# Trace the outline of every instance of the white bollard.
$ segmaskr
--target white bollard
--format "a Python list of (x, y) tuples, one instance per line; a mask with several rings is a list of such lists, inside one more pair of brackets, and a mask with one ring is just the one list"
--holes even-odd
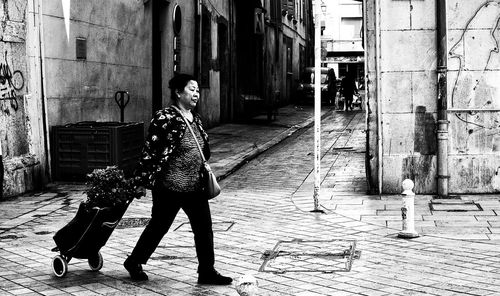
[(409, 179), (405, 179), (402, 183), (403, 190), (402, 194), (403, 200), (403, 207), (401, 208), (402, 214), (402, 231), (398, 233), (398, 237), (403, 238), (415, 238), (420, 236), (415, 230), (414, 221), (414, 197), (415, 195), (413, 191), (414, 185), (413, 181)]

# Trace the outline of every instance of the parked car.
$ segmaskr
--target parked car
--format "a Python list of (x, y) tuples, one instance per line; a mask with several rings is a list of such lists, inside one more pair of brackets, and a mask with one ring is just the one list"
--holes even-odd
[[(298, 86), (296, 90), (296, 97), (298, 103), (314, 103), (314, 99), (315, 67), (306, 67), (302, 73), (301, 73)], [(321, 67), (321, 78), (320, 82), (321, 94), (321, 101), (325, 103), (330, 104), (334, 103), (335, 95), (336, 94), (330, 93), (329, 86), (330, 85), (329, 80), (332, 79), (331, 76), (333, 69), (326, 67)]]

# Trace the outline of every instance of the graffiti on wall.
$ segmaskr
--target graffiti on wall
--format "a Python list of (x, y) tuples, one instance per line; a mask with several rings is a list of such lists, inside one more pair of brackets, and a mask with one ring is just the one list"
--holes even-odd
[(451, 98), (451, 107), (458, 108), (490, 109), (495, 108), (500, 109), (500, 90), (498, 83), (500, 76), (500, 71), (491, 71), (499, 66), (500, 60), (499, 51), (500, 33), (498, 29), (500, 17), (500, 0), (489, 0), (481, 5), (467, 22), (461, 36), (451, 48), (449, 53), (451, 59), (458, 59), (459, 65), (458, 74), (453, 84), (453, 88)]
[(456, 78), (453, 83), (451, 98), (451, 107), (462, 110), (458, 112), (454, 112), (457, 142), (455, 148), (460, 153), (466, 153), (485, 149), (494, 152), (500, 151), (500, 114), (491, 111), (500, 110), (500, 86), (498, 82), (500, 78), (500, 0), (488, 0), (479, 6), (468, 20), (460, 36), (452, 46), (449, 53), (451, 60), (456, 59), (458, 63), (458, 70)]
[(454, 142), (454, 150), (460, 153), (481, 153), (492, 152), (496, 153), (500, 152), (500, 113), (496, 112), (482, 112), (471, 111), (465, 112), (456, 113), (454, 119), (452, 119), (452, 126)]
[(8, 53), (5, 50), (4, 58), (5, 62), (0, 62), (0, 105), (2, 109), (6, 114), (10, 112), (9, 105), (12, 110), (17, 111), (19, 107), (18, 100), (18, 93), (24, 86), (24, 79), (23, 75), (21, 71), (17, 70), (12, 71), (8, 62), (7, 57)]

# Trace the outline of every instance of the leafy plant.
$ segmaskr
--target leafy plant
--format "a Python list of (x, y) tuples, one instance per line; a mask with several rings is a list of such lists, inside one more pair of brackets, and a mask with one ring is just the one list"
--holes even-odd
[(95, 207), (113, 207), (125, 205), (127, 201), (144, 196), (144, 192), (142, 190), (138, 190), (138, 186), (136, 182), (133, 178), (126, 178), (122, 170), (117, 168), (116, 166), (109, 166), (104, 169), (96, 169), (91, 173), (87, 175), (87, 180), (86, 184), (91, 186), (87, 191), (86, 189), (87, 198), (84, 203), (88, 209)]

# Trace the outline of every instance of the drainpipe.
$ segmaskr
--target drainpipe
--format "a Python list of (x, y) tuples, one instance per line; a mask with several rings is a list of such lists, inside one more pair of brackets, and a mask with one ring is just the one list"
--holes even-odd
[(448, 169), (448, 132), (447, 99), (447, 25), (446, 4), (446, 0), (436, 0), (436, 20), (437, 28), (436, 32), (437, 36), (437, 110), (438, 112), (437, 123), (437, 191), (438, 197), (448, 197), (448, 182), (449, 178)]
[(382, 195), (383, 181), (383, 150), (382, 127), (382, 105), (381, 80), (380, 57), (381, 48), (380, 47), (381, 41), (380, 14), (381, 0), (375, 0), (375, 35), (376, 33), (375, 42), (375, 49), (376, 57), (375, 55), (376, 79), (376, 100), (377, 122), (377, 141), (378, 163), (378, 193)]

